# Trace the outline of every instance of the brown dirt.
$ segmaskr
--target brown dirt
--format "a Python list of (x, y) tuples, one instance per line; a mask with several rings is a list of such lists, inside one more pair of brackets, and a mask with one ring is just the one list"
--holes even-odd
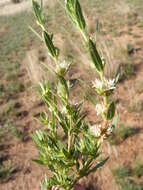
[[(114, 38), (117, 42), (126, 44), (130, 42), (134, 44), (135, 49), (141, 48), (139, 51), (135, 51), (132, 57), (133, 63), (136, 67), (136, 75), (118, 85), (118, 87), (115, 96), (120, 99), (120, 103), (118, 104), (118, 108), (120, 115), (119, 120), (126, 123), (131, 123), (135, 127), (141, 129), (140, 133), (125, 140), (124, 142), (117, 146), (112, 146), (106, 141), (103, 148), (106, 155), (110, 155), (110, 159), (104, 168), (99, 171), (96, 175), (92, 175), (88, 177), (88, 180), (85, 179), (81, 182), (86, 185), (89, 183), (98, 185), (97, 189), (106, 190), (118, 190), (118, 186), (116, 184), (113, 176), (111, 171), (114, 167), (122, 164), (126, 164), (133, 163), (136, 158), (142, 158), (143, 152), (143, 132), (142, 134), (143, 127), (143, 123), (142, 119), (143, 113), (131, 113), (128, 108), (130, 104), (136, 97), (140, 97), (143, 102), (143, 93), (137, 93), (135, 90), (135, 85), (138, 80), (143, 81), (143, 61), (137, 59), (143, 55), (143, 30), (134, 26), (131, 31), (141, 36), (137, 39), (131, 37), (127, 34)], [(45, 173), (45, 169), (32, 162), (32, 160), (37, 154), (37, 150), (33, 142), (30, 137), (31, 133), (37, 128), (41, 127), (39, 123), (33, 119), (33, 115), (38, 116), (41, 109), (42, 111), (43, 106), (37, 96), (35, 96), (35, 92), (33, 88), (29, 88), (23, 92), (18, 95), (18, 102), (22, 104), (21, 111), (27, 111), (28, 115), (19, 117), (17, 120), (17, 123), (21, 123), (23, 127), (26, 132), (27, 136), (24, 141), (14, 139), (5, 143), (10, 145), (10, 148), (4, 150), (18, 167), (18, 171), (15, 175), (14, 178), (5, 183), (0, 184), (0, 190), (40, 190), (40, 182)], [(30, 79), (28, 77), (27, 71), (25, 65), (25, 59), (21, 65), (20, 73), (22, 74), (21, 77), (25, 84), (29, 83)], [(95, 121), (95, 112), (93, 107), (88, 103), (86, 105), (87, 110), (90, 110), (88, 118), (92, 121)], [(0, 14), (3, 15), (6, 13), (9, 8), (7, 5)], [(28, 2), (25, 2), (22, 6), (23, 11), (27, 6)], [(74, 71), (77, 72), (77, 75), (81, 75), (82, 71), (78, 69)], [(17, 11), (17, 5), (13, 5), (16, 7), (12, 11)], [(122, 30), (128, 30), (128, 27)], [(11, 11), (9, 14), (13, 14)], [(76, 90), (75, 94), (78, 94)], [(18, 10), (21, 11), (21, 8)]]
[[(27, 0), (28, 1), (23, 1), (19, 3), (14, 3), (10, 0), (1, 0), (0, 3), (0, 16), (6, 16), (11, 15), (22, 12), (26, 10), (26, 11), (30, 11), (31, 9), (31, 1)], [(47, 0), (42, 1), (44, 2), (45, 5), (47, 2)]]

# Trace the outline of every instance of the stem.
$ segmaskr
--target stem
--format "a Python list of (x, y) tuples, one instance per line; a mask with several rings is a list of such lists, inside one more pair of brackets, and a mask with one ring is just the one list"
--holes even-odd
[(101, 79), (103, 83), (104, 81), (104, 70), (103, 72), (99, 72), (100, 79)]
[(104, 99), (104, 104), (106, 109), (108, 106), (108, 97), (105, 95), (103, 99)]
[(71, 132), (72, 126), (72, 116), (70, 114), (69, 120), (70, 124), (70, 128), (68, 132), (68, 152), (70, 152), (72, 143), (72, 136)]
[(85, 31), (80, 29), (81, 35), (82, 33), (83, 38), (85, 41), (86, 43), (88, 40), (88, 39)]
[(68, 133), (68, 152), (70, 152), (71, 146), (71, 135), (69, 131)]

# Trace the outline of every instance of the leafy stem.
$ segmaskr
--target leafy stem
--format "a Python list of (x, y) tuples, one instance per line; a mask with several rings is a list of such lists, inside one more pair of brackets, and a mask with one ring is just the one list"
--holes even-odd
[[(47, 66), (57, 78), (55, 82), (48, 81), (48, 83), (40, 83), (40, 93), (41, 97), (48, 109), (49, 113), (43, 112), (42, 113), (40, 118), (42, 123), (49, 129), (47, 130), (39, 129), (33, 134), (33, 138), (39, 150), (39, 157), (35, 162), (49, 168), (51, 172), (51, 177), (46, 176), (42, 183), (42, 190), (50, 189), (53, 187), (69, 190), (73, 189), (75, 185), (80, 179), (89, 175), (90, 173), (95, 172), (105, 164), (108, 158), (101, 160), (100, 155), (101, 153), (100, 146), (106, 136), (110, 135), (111, 127), (109, 125), (114, 120), (113, 126), (117, 125), (114, 118), (115, 114), (115, 104), (112, 100), (112, 95), (119, 77), (119, 69), (114, 80), (107, 80), (104, 74), (105, 64), (97, 49), (95, 40), (91, 36), (86, 33), (86, 22), (84, 18), (80, 4), (78, 0), (65, 0), (65, 6), (66, 12), (76, 26), (79, 30), (85, 43), (87, 49), (91, 58), (91, 60), (99, 76), (93, 87), (100, 98), (99, 103), (95, 105), (97, 113), (102, 116), (102, 122), (103, 126), (99, 125), (91, 125), (85, 122), (85, 118), (87, 114), (83, 113), (82, 108), (84, 101), (75, 104), (70, 102), (70, 93), (71, 87), (68, 80), (66, 78), (66, 73), (68, 72), (70, 64), (66, 60), (60, 61), (60, 50), (55, 45), (53, 38), (53, 34), (49, 33), (49, 31), (45, 29), (45, 23), (43, 12), (43, 2), (40, 6), (36, 0), (32, 0), (33, 11), (38, 25), (42, 30), (42, 37), (33, 30), (36, 35), (45, 43), (49, 56), (54, 60), (55, 64), (52, 68), (48, 64)], [(57, 134), (62, 128), (63, 135)]]

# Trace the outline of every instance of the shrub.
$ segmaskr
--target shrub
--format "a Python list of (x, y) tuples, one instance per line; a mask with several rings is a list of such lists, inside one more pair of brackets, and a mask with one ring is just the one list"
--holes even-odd
[[(45, 21), (43, 13), (42, 0), (40, 5), (34, 0), (32, 0), (33, 9), (37, 22), (41, 29), (42, 34), (42, 38), (40, 37), (46, 46), (50, 57), (53, 59), (54, 63), (53, 67), (45, 66), (48, 70), (51, 70), (57, 79), (54, 86), (49, 82), (40, 83), (39, 91), (42, 99), (45, 103), (49, 110), (50, 115), (45, 112), (41, 112), (41, 121), (47, 128), (47, 130), (38, 130), (33, 134), (33, 138), (39, 150), (39, 158), (34, 161), (47, 167), (51, 172), (51, 177), (46, 176), (42, 184), (42, 189), (49, 189), (53, 187), (60, 188), (68, 190), (73, 189), (75, 184), (82, 178), (89, 175), (90, 173), (95, 172), (105, 164), (109, 157), (101, 159), (101, 153), (100, 146), (105, 138), (110, 135), (117, 122), (117, 116), (115, 116), (115, 104), (112, 99), (112, 95), (116, 87), (117, 82), (119, 78), (120, 69), (118, 69), (114, 79), (107, 79), (104, 74), (105, 60), (100, 55), (97, 49), (95, 39), (90, 36), (86, 32), (86, 22), (83, 15), (81, 7), (78, 0), (69, 0), (65, 1), (65, 9), (67, 14), (79, 31), (83, 39), (86, 48), (91, 58), (91, 61), (99, 76), (100, 77), (93, 82), (93, 88), (100, 98), (100, 102), (96, 104), (97, 115), (101, 117), (103, 121), (98, 125), (91, 125), (86, 123), (85, 120), (86, 114), (81, 111), (85, 100), (83, 100), (74, 104), (70, 99), (70, 91), (71, 87), (70, 82), (67, 78), (66, 75), (70, 68), (70, 63), (64, 60), (61, 61), (60, 55), (60, 51), (56, 46), (54, 42), (54, 35), (50, 33), (45, 27)], [(60, 137), (57, 132), (62, 129), (65, 135), (64, 139)]]

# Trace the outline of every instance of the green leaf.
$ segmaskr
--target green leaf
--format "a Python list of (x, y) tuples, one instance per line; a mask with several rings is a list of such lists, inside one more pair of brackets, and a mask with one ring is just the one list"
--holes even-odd
[(56, 128), (55, 123), (55, 116), (54, 112), (52, 112), (52, 116), (51, 121), (52, 119), (51, 125), (53, 130), (55, 130), (55, 126)]
[(88, 172), (88, 174), (94, 172), (98, 171), (96, 170), (102, 167), (107, 161), (109, 158), (108, 156), (107, 158), (103, 160), (100, 162)]
[(107, 112), (107, 120), (110, 120), (114, 117), (115, 113), (115, 103), (113, 101), (109, 106)]
[(112, 124), (112, 125), (114, 129), (117, 125), (118, 119), (118, 115), (117, 113), (113, 119)]
[(49, 179), (46, 175), (45, 178), (42, 183), (41, 188), (43, 190), (51, 189), (51, 188), (57, 184), (57, 181), (55, 177), (54, 176), (50, 178)]
[(37, 163), (41, 165), (45, 165), (43, 161), (38, 159), (33, 159), (32, 161)]
[(66, 11), (69, 16), (74, 24), (78, 26), (81, 30), (84, 30), (86, 26), (86, 24), (81, 8), (80, 4), (78, 0), (67, 0), (66, 3)]
[(40, 114), (40, 118), (41, 122), (45, 125), (48, 125), (49, 124), (49, 120), (48, 116), (46, 112), (41, 112)]
[(71, 156), (69, 152), (68, 153), (68, 149), (67, 151), (64, 147), (62, 151), (64, 155), (67, 159), (71, 158)]
[(43, 31), (42, 36), (43, 34), (43, 38), (47, 47), (49, 51), (50, 56), (57, 59), (58, 55), (59, 55), (59, 51), (58, 48), (55, 47), (53, 43), (50, 35), (45, 31)]
[(88, 92), (86, 92), (85, 95), (88, 100), (95, 106), (97, 105), (97, 100), (93, 97), (95, 96), (93, 96)]
[(94, 41), (90, 38), (88, 43), (90, 55), (91, 57), (95, 67), (98, 72), (103, 72), (104, 68), (104, 66), (102, 62), (102, 60), (97, 50), (95, 42), (92, 42)]
[(115, 75), (115, 84), (119, 81), (121, 69), (121, 66), (119, 65)]
[(85, 118), (87, 115), (87, 113), (85, 113), (80, 116), (82, 117), (79, 117), (76, 123), (74, 129), (73, 127), (73, 132), (75, 132), (76, 130), (76, 132), (81, 129), (82, 123), (83, 123)]
[(34, 12), (35, 16), (37, 20), (40, 25), (43, 25), (43, 21), (44, 23), (42, 16), (43, 18), (42, 13), (42, 9), (38, 3), (34, 0), (32, 0), (32, 5)]
[(75, 0), (74, 5), (74, 10), (77, 22), (81, 30), (85, 29), (86, 25), (85, 20), (83, 16), (83, 15), (80, 4), (78, 0)]
[(59, 79), (58, 90), (60, 94), (63, 98), (67, 98), (65, 97), (69, 96), (69, 91), (67, 82), (63, 76), (57, 74), (57, 75)]
[(73, 0), (66, 0), (65, 3), (65, 7), (67, 15), (71, 18), (71, 20), (75, 23), (73, 11), (74, 11), (73, 8), (74, 4)]
[(68, 125), (66, 122), (66, 117), (63, 117), (62, 113), (59, 111), (57, 111), (58, 120), (62, 128), (66, 135), (68, 133), (68, 129), (67, 125)]
[(44, 137), (44, 132), (40, 130), (37, 130), (35, 133), (40, 141), (42, 141)]

